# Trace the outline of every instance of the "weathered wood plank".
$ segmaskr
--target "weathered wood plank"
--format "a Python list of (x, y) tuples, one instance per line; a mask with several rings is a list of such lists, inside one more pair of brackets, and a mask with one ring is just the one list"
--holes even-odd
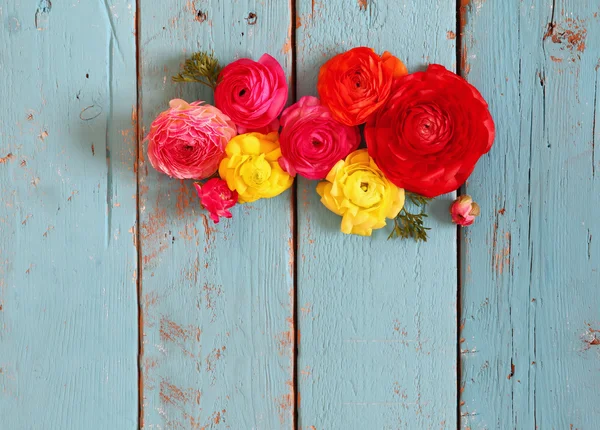
[(594, 429), (600, 421), (600, 399), (599, 348), (600, 310), (598, 297), (600, 252), (598, 214), (600, 210), (600, 193), (597, 120), (598, 60), (600, 56), (600, 3), (592, 0), (541, 0), (529, 2), (512, 1), (464, 1), (463, 16), (465, 21), (463, 67), (469, 80), (480, 89), (489, 102), (498, 126), (496, 145), (484, 159), (469, 181), (467, 190), (482, 206), (482, 216), (478, 224), (464, 231), (462, 239), (462, 382), (461, 416), (462, 428), (487, 428)]
[(71, 2), (41, 1), (0, 1), (0, 95), (0, 325), (0, 427), (7, 429), (32, 429), (135, 428), (137, 420), (137, 356), (136, 253), (131, 233), (136, 221), (135, 128), (131, 120), (136, 106), (134, 14), (135, 0)]
[[(176, 181), (155, 172), (146, 160), (140, 162), (143, 333), (143, 428), (251, 428), (270, 429), (291, 427), (293, 410), (292, 369), (293, 322), (292, 317), (293, 278), (292, 204), (289, 192), (277, 198), (236, 207), (233, 211), (234, 219), (214, 225), (201, 210), (191, 182)], [(212, 102), (212, 95), (198, 85), (174, 85), (171, 80), (186, 56), (197, 50), (212, 50), (224, 64), (242, 56), (257, 59), (265, 52), (275, 56), (291, 77), (291, 11), (288, 3), (276, 0), (227, 2), (207, 1), (145, 0), (141, 12), (141, 90), (144, 134), (157, 113), (166, 108), (170, 98), (181, 97), (191, 101), (199, 98)]]
[[(377, 231), (372, 238), (350, 237), (339, 232), (340, 219), (323, 207), (315, 190), (316, 182), (301, 181), (298, 193), (298, 265), (299, 351), (299, 427), (303, 429), (387, 429), (454, 428), (456, 420), (456, 230), (448, 221), (447, 208), (453, 196), (440, 197), (433, 206), (429, 223), (433, 229), (429, 243), (416, 245), (413, 241), (386, 241), (388, 231)], [(455, 59), (455, 42), (452, 31), (456, 28), (456, 13), (453, 2), (389, 1), (319, 1), (303, 0), (298, 2), (297, 41), (298, 96), (316, 93), (316, 79), (320, 65), (334, 54), (359, 45), (371, 46), (379, 52), (389, 50), (406, 62), (412, 72), (430, 62), (438, 62), (452, 69)]]

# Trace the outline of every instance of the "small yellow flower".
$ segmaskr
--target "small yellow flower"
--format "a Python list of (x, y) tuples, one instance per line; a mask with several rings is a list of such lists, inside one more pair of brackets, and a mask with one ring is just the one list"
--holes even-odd
[(279, 195), (290, 187), (294, 179), (280, 167), (278, 160), (281, 156), (278, 132), (273, 132), (266, 135), (258, 133), (250, 133), (238, 135), (230, 140), (225, 148), (226, 156), (221, 162), (219, 168), (219, 176), (226, 181), (228, 186), (232, 191), (237, 191), (239, 195), (239, 203), (253, 202), (261, 198), (269, 198)]
[(319, 183), (316, 190), (321, 197), (321, 202), (331, 211), (342, 216), (341, 231), (347, 234), (355, 234), (365, 236), (371, 236), (372, 230), (381, 228), (386, 225), (386, 218), (392, 219), (396, 217), (404, 205), (405, 195), (404, 190), (391, 183), (384, 175), (369, 156), (366, 148), (352, 152), (345, 160), (339, 161), (329, 173), (325, 181)]

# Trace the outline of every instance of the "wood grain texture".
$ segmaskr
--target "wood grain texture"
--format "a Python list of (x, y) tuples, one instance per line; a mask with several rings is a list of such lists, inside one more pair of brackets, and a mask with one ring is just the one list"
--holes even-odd
[(462, 296), (462, 370), (461, 427), (475, 429), (535, 428), (544, 429), (596, 429), (600, 422), (599, 368), (600, 358), (600, 305), (598, 297), (600, 252), (599, 237), (600, 190), (597, 117), (598, 105), (598, 67), (600, 55), (600, 4), (593, 0), (539, 0), (530, 2), (512, 1), (467, 1), (462, 14), (465, 19), (463, 68), (469, 80), (480, 89), (489, 102), (498, 127), (496, 145), (475, 171), (465, 190), (481, 205), (482, 215), (477, 225), (464, 231), (461, 248)]
[(135, 132), (131, 118), (136, 106), (134, 16), (135, 2), (126, 0), (73, 2), (1, 0), (0, 11), (0, 127), (0, 428), (13, 430), (34, 429), (135, 428), (137, 421), (137, 357), (136, 252), (130, 231), (136, 221)]
[[(143, 337), (143, 428), (156, 429), (233, 428), (279, 429), (291, 428), (294, 398), (292, 350), (293, 342), (293, 266), (292, 205), (290, 191), (277, 198), (235, 207), (232, 220), (214, 225), (201, 209), (190, 181), (176, 181), (156, 172), (143, 158), (140, 164)], [(259, 58), (265, 51), (278, 59), (291, 77), (291, 10), (288, 3), (276, 0), (227, 2), (215, 1), (142, 0), (140, 41), (142, 118), (145, 134), (154, 117), (168, 106), (169, 99), (179, 97), (190, 101), (202, 99), (212, 103), (212, 95), (196, 84), (172, 84), (171, 79), (187, 56), (198, 50), (213, 51), (224, 65), (240, 57)]]
[[(456, 424), (456, 230), (448, 221), (447, 208), (453, 196), (442, 196), (432, 205), (429, 225), (433, 228), (429, 243), (417, 244), (412, 241), (386, 240), (389, 231), (377, 231), (372, 238), (346, 236), (339, 232), (341, 219), (327, 210), (321, 203), (315, 190), (316, 182), (300, 181), (298, 195), (298, 235), (299, 381), (299, 429), (400, 429), (454, 428)], [(319, 66), (335, 54), (359, 45), (371, 46), (379, 52), (390, 51), (405, 61), (411, 71), (422, 69), (427, 63), (437, 62), (453, 69), (455, 57), (455, 40), (447, 35), (456, 28), (456, 11), (453, 2), (389, 1), (319, 1), (303, 0), (298, 2), (297, 35), (298, 96), (316, 95), (316, 83)]]

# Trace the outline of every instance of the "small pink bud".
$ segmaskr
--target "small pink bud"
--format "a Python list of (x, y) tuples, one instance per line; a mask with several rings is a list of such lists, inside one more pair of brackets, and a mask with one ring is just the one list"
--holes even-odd
[(453, 222), (461, 226), (468, 226), (474, 223), (476, 217), (480, 215), (480, 206), (472, 200), (471, 196), (467, 195), (462, 195), (455, 200), (450, 207), (450, 212)]
[(238, 195), (237, 191), (231, 191), (227, 186), (227, 182), (219, 178), (211, 178), (203, 184), (197, 183), (197, 182), (193, 184), (198, 194), (202, 205), (209, 213), (211, 218), (215, 224), (219, 222), (220, 217), (232, 218), (232, 213), (228, 210), (233, 207), (238, 201)]

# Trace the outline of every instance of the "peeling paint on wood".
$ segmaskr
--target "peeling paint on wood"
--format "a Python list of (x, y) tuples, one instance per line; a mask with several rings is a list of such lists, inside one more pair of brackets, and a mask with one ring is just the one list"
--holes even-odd
[[(137, 425), (137, 328), (136, 280), (130, 275), (137, 270), (137, 251), (126, 233), (136, 223), (136, 179), (133, 170), (136, 142), (124, 140), (119, 130), (129, 129), (129, 108), (136, 104), (134, 15), (135, 0), (110, 0), (112, 26), (106, 20), (103, 1), (0, 1), (0, 95), (0, 291), (0, 427), (4, 429), (134, 429)], [(107, 154), (112, 153), (112, 173), (106, 162)]]
[[(387, 241), (387, 232), (377, 231), (372, 238), (354, 237), (340, 234), (340, 218), (323, 207), (315, 190), (315, 182), (298, 180), (298, 277), (299, 329), (302, 333), (297, 363), (299, 392), (302, 401), (298, 411), (300, 429), (402, 429), (455, 428), (457, 399), (456, 394), (456, 228), (433, 214), (446, 213), (453, 196), (441, 196), (429, 220), (433, 228), (430, 242), (418, 245), (411, 241)], [(297, 50), (298, 96), (316, 95), (316, 81), (320, 65), (336, 53), (361, 45), (371, 46), (378, 52), (388, 50), (406, 62), (410, 70), (422, 69), (426, 61), (439, 62), (452, 69), (456, 52), (455, 42), (444, 29), (456, 28), (456, 9), (453, 2), (425, 2), (414, 0), (402, 2), (402, 6), (383, 1), (353, 2), (338, 0), (316, 2), (304, 0), (297, 3), (302, 24), (297, 31)]]
[(600, 354), (596, 350), (596, 333), (590, 331), (600, 318), (600, 306), (597, 289), (600, 284), (600, 246), (589, 238), (600, 234), (598, 222), (600, 183), (595, 172), (598, 165), (597, 143), (599, 130), (596, 126), (599, 45), (590, 42), (600, 40), (600, 22), (597, 18), (598, 3), (593, 1), (538, 0), (532, 2), (510, 1), (489, 1), (465, 8), (463, 52), (468, 52), (468, 78), (488, 100), (497, 125), (496, 145), (482, 160), (469, 180), (466, 190), (482, 207), (481, 219), (472, 227), (462, 230), (461, 250), (463, 343), (461, 358), (461, 428), (581, 428), (598, 428), (600, 412), (597, 406), (600, 375), (597, 371)]
[[(191, 182), (172, 180), (156, 172), (141, 158), (139, 168), (142, 268), (143, 362), (143, 428), (191, 429), (293, 428), (293, 391), (289, 382), (293, 377), (293, 329), (290, 325), (293, 309), (293, 275), (292, 206), (288, 195), (233, 208), (233, 219), (214, 224), (201, 208)], [(169, 98), (181, 97), (189, 101), (200, 99), (212, 102), (212, 97), (201, 85), (172, 83), (171, 79), (187, 56), (200, 49), (211, 51), (224, 63), (243, 57), (259, 58), (265, 52), (277, 58), (291, 77), (292, 38), (292, 15), (288, 2), (270, 0), (258, 2), (242, 0), (237, 2), (203, 1), (145, 1), (141, 11), (141, 120), (146, 131), (155, 115), (168, 107)]]
[[(0, 427), (66, 429), (105, 428), (192, 429), (457, 428), (597, 428), (600, 348), (598, 205), (598, 72), (600, 68), (600, 9), (593, 1), (533, 0), (439, 2), (363, 0), (302, 0), (295, 2), (194, 0), (65, 2), (36, 0), (26, 7), (8, 0), (0, 8), (0, 65), (5, 77), (0, 88), (0, 268)], [(173, 84), (170, 79), (191, 52), (210, 49), (225, 61), (269, 52), (281, 61), (292, 85), (292, 67), (297, 67), (297, 95), (314, 94), (318, 67), (334, 54), (360, 44), (395, 53), (416, 71), (432, 60), (459, 69), (485, 96), (498, 123), (496, 146), (483, 159), (465, 189), (482, 205), (481, 220), (460, 233), (461, 302), (456, 304), (456, 230), (448, 223), (447, 208), (453, 196), (442, 196), (431, 208), (432, 239), (426, 244), (385, 240), (384, 232), (369, 239), (341, 236), (338, 218), (321, 207), (312, 182), (299, 180), (298, 192), (234, 209), (234, 219), (215, 226), (201, 209), (190, 181), (174, 181), (151, 170), (139, 143), (155, 114), (166, 108), (169, 97), (212, 100), (201, 86)], [(298, 301), (295, 307), (294, 278), (298, 272)], [(293, 236), (296, 209), (299, 235)], [(461, 308), (457, 334), (456, 306)], [(457, 354), (461, 373), (457, 385)]]

